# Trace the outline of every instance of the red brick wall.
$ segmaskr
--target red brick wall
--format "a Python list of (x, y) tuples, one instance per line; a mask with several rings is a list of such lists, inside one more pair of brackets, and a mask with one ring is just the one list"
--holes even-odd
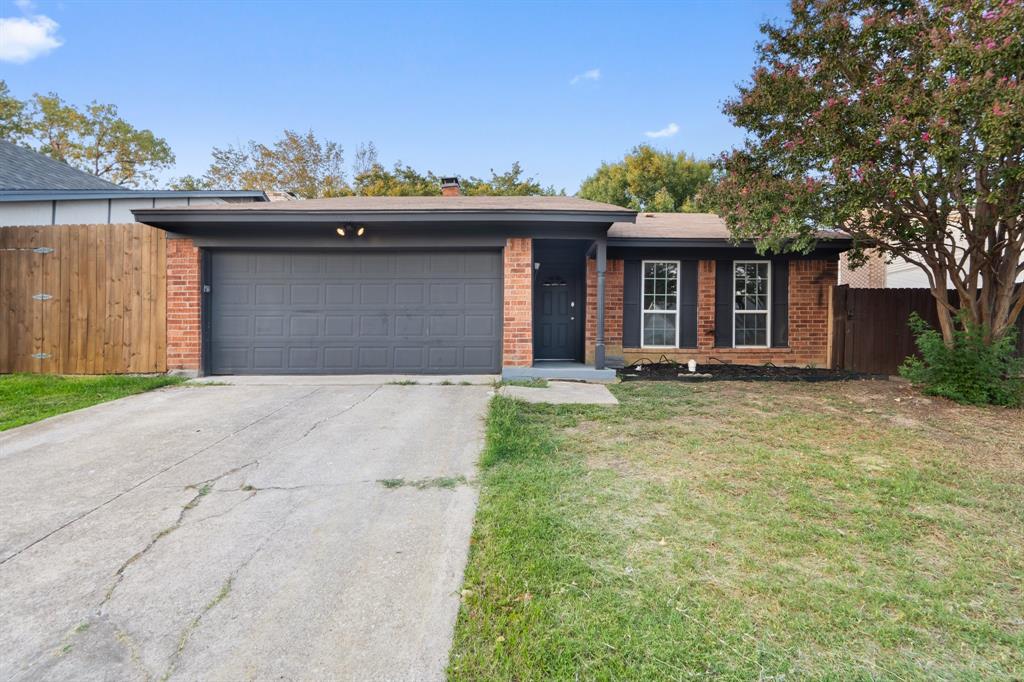
[(708, 350), (713, 348), (715, 343), (715, 308), (716, 286), (716, 260), (700, 260), (698, 264), (698, 283), (697, 302), (698, 306), (697, 321), (697, 338), (698, 348), (702, 350)]
[(502, 364), (507, 367), (531, 367), (533, 362), (532, 316), (533, 305), (532, 294), (533, 269), (532, 242), (531, 238), (509, 238), (506, 242), (504, 253), (503, 355)]
[[(656, 353), (683, 362), (693, 358), (699, 363), (710, 362), (712, 358), (742, 364), (760, 364), (771, 362), (778, 365), (801, 366), (810, 364), (825, 367), (828, 363), (828, 290), (830, 285), (835, 285), (838, 277), (838, 263), (824, 260), (794, 260), (789, 262), (789, 346), (785, 348), (751, 349), (714, 348), (715, 308), (715, 278), (716, 262), (710, 259), (698, 262), (698, 348), (667, 351), (658, 348)], [(631, 348), (624, 351), (627, 364), (655, 353), (649, 349)]]
[[(622, 355), (624, 261), (608, 259), (606, 268), (605, 291), (605, 350), (606, 358)], [(587, 258), (586, 267), (585, 358), (587, 363), (593, 364), (595, 357), (595, 351), (597, 320), (597, 279), (596, 260)]]
[(167, 278), (167, 370), (199, 371), (200, 367), (200, 289), (201, 285), (199, 249), (188, 239), (168, 239), (166, 259)]

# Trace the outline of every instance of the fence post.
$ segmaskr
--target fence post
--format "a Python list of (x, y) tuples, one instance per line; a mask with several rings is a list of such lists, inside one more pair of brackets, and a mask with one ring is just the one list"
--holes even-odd
[(829, 285), (828, 311), (828, 331), (827, 352), (829, 360), (829, 369), (844, 369), (847, 315), (846, 296), (847, 285)]

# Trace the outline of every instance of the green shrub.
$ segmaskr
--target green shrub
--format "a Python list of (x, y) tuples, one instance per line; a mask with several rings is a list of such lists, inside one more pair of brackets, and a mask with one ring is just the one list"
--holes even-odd
[(954, 342), (951, 348), (944, 343), (941, 333), (933, 329), (915, 312), (909, 322), (922, 358), (908, 357), (899, 370), (901, 375), (924, 388), (925, 393), (945, 397), (961, 403), (981, 405), (1023, 406), (1024, 402), (1024, 358), (1014, 356), (1017, 331), (1014, 327), (999, 339), (989, 344), (984, 343), (985, 328), (960, 318), (954, 333)]

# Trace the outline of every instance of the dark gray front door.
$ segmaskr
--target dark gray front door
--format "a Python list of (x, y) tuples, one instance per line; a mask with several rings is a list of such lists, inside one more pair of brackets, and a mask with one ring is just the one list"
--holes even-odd
[(500, 252), (310, 252), (214, 251), (210, 260), (210, 371), (216, 374), (495, 373), (500, 370), (501, 342), (501, 259)]
[(577, 360), (579, 331), (582, 319), (579, 295), (578, 265), (563, 263), (542, 263), (535, 281), (534, 296), (535, 300), (534, 313), (535, 346), (534, 354), (536, 360)]

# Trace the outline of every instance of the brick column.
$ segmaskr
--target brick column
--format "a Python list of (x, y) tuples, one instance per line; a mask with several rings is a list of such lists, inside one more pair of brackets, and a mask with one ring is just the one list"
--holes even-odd
[(530, 367), (533, 363), (532, 313), (533, 307), (532, 291), (533, 271), (532, 238), (509, 238), (504, 249), (503, 357), (502, 362), (503, 367)]
[(200, 368), (201, 341), (200, 312), (201, 290), (199, 250), (190, 239), (172, 239), (167, 239), (166, 267), (167, 309), (167, 368), (172, 371), (198, 372)]
[(836, 285), (838, 277), (838, 263), (834, 261), (818, 260), (791, 260), (789, 267), (789, 346), (794, 354), (794, 360), (801, 363), (812, 363), (822, 366), (827, 365), (829, 285)]
[(697, 344), (699, 350), (709, 350), (715, 347), (715, 336), (716, 268), (716, 260), (700, 260), (698, 264), (698, 283)]
[[(606, 354), (609, 359), (622, 357), (623, 350), (622, 342), (624, 279), (624, 261), (619, 259), (607, 260), (605, 303), (605, 332)], [(593, 365), (596, 334), (596, 305), (597, 283), (596, 260), (586, 259), (586, 311), (585, 334), (585, 362)]]

